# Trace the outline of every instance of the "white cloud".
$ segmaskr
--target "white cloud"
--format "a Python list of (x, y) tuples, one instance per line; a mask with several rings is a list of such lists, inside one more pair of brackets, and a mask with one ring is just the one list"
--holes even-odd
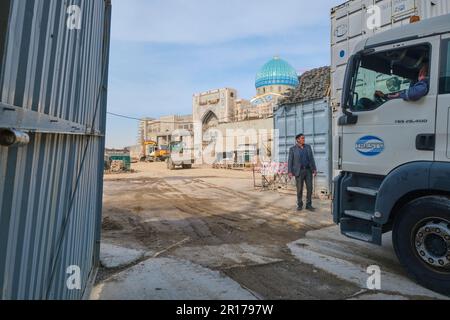
[(316, 1), (302, 0), (173, 0), (114, 0), (113, 5), (113, 40), (190, 44), (204, 44), (217, 43), (254, 36), (277, 35), (295, 27), (301, 28), (307, 26), (321, 24), (327, 24), (331, 7), (341, 2), (340, 0), (322, 0)]

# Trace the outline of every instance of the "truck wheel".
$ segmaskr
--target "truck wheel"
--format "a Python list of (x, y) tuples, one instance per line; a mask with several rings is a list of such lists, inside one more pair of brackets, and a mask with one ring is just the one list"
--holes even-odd
[(393, 242), (396, 254), (400, 262), (407, 272), (416, 282), (429, 289), (442, 294), (450, 296), (450, 199), (446, 197), (434, 196), (429, 196), (414, 200), (401, 209), (401, 211), (395, 220), (393, 228)]
[(190, 164), (185, 164), (187, 165), (183, 165), (183, 169), (192, 169), (192, 165)]
[(175, 165), (172, 161), (168, 160), (167, 162), (167, 166), (169, 170), (175, 170)]

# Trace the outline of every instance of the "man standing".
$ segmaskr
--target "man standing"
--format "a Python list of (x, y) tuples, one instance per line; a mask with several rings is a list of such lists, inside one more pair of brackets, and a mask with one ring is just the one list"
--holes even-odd
[(289, 164), (288, 162), (289, 178), (296, 177), (297, 195), (297, 210), (299, 211), (303, 210), (303, 186), (306, 181), (307, 197), (306, 210), (313, 211), (315, 210), (312, 205), (313, 181), (313, 176), (317, 176), (317, 170), (312, 149), (310, 145), (305, 144), (305, 137), (302, 133), (296, 136), (296, 145), (291, 148), (289, 154)]

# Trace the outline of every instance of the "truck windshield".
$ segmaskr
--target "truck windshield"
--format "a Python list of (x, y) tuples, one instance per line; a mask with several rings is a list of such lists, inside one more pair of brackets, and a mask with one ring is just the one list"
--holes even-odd
[(182, 153), (183, 151), (183, 144), (181, 143), (173, 143), (171, 147), (171, 151), (174, 153)]
[(429, 47), (425, 45), (397, 50), (387, 51), (368, 55), (362, 57), (359, 63), (351, 90), (353, 94), (348, 97), (352, 100), (350, 104), (352, 111), (365, 111), (374, 110), (391, 99), (397, 93), (405, 92), (413, 85), (418, 82), (420, 70), (429, 64)]

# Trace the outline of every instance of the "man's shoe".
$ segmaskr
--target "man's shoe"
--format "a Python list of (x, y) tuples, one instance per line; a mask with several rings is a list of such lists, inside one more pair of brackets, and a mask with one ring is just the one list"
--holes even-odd
[(297, 211), (302, 211), (303, 209), (303, 207), (302, 206), (298, 206), (297, 209)]
[(309, 211), (314, 212), (316, 209), (315, 208), (311, 206), (307, 206), (306, 209)]

